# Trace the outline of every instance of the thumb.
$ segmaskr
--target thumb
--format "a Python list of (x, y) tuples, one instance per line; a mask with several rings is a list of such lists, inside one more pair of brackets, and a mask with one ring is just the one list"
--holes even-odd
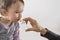
[(25, 30), (27, 31), (25, 32), (30, 31), (34, 31), (34, 29), (33, 28), (29, 28)]

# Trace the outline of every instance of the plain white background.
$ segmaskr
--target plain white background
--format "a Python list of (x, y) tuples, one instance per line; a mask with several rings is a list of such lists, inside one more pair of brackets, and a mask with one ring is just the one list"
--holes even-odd
[[(25, 5), (23, 14), (23, 18), (27, 17), (31, 17), (37, 20), (40, 25), (47, 28), (53, 32), (57, 34), (60, 34), (60, 0), (23, 0), (25, 1)], [(48, 40), (45, 38), (40, 36), (40, 33), (34, 32), (25, 32), (25, 29), (31, 27), (28, 23), (27, 27), (26, 25), (19, 25), (21, 26), (20, 29), (20, 39), (23, 40)]]
[[(24, 0), (25, 2), (24, 8), (24, 12), (21, 14), (23, 14), (23, 18), (30, 17), (31, 17), (37, 20), (38, 23), (43, 27), (47, 28), (53, 32), (60, 35), (60, 0)], [(45, 38), (40, 36), (40, 33), (34, 32), (25, 32), (26, 27), (27, 28), (30, 28), (31, 26), (28, 22), (27, 26), (25, 23), (23, 24), (20, 23), (20, 39), (23, 40), (49, 40)]]
[[(60, 0), (24, 0), (25, 2), (24, 10), (23, 14), (23, 18), (27, 17), (31, 17), (37, 20), (40, 25), (47, 28), (53, 32), (57, 34), (60, 34)], [(20, 29), (20, 39), (23, 40), (47, 40), (47, 39), (40, 36), (40, 33), (34, 32), (25, 32), (25, 29), (31, 27), (31, 25), (27, 24), (29, 25), (22, 24), (24, 25), (19, 25), (21, 26)]]

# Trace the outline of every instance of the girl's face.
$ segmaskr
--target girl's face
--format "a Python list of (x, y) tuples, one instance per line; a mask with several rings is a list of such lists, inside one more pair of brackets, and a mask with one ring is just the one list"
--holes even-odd
[(17, 3), (10, 5), (12, 6), (8, 8), (7, 15), (8, 19), (12, 21), (12, 22), (16, 22), (20, 20), (22, 16), (22, 13), (24, 5), (23, 3), (18, 1), (19, 2), (15, 2)]

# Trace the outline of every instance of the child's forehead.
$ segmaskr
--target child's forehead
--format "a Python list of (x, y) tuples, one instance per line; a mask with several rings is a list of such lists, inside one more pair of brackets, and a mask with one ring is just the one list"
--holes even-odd
[(14, 5), (14, 2), (11, 6), (16, 8), (17, 7), (18, 8), (22, 6), (22, 3), (20, 2), (16, 2)]
[(23, 3), (19, 2), (15, 2), (17, 3), (11, 5), (11, 9), (20, 10), (24, 9), (23, 8)]

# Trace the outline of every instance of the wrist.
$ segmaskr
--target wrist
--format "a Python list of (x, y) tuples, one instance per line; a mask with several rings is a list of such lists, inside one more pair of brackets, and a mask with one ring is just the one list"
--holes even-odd
[(38, 24), (38, 31), (43, 35), (45, 35), (47, 31), (46, 28), (41, 27), (38, 23), (37, 26)]
[(44, 35), (46, 34), (47, 30), (44, 28), (43, 27), (40, 31), (41, 34)]

